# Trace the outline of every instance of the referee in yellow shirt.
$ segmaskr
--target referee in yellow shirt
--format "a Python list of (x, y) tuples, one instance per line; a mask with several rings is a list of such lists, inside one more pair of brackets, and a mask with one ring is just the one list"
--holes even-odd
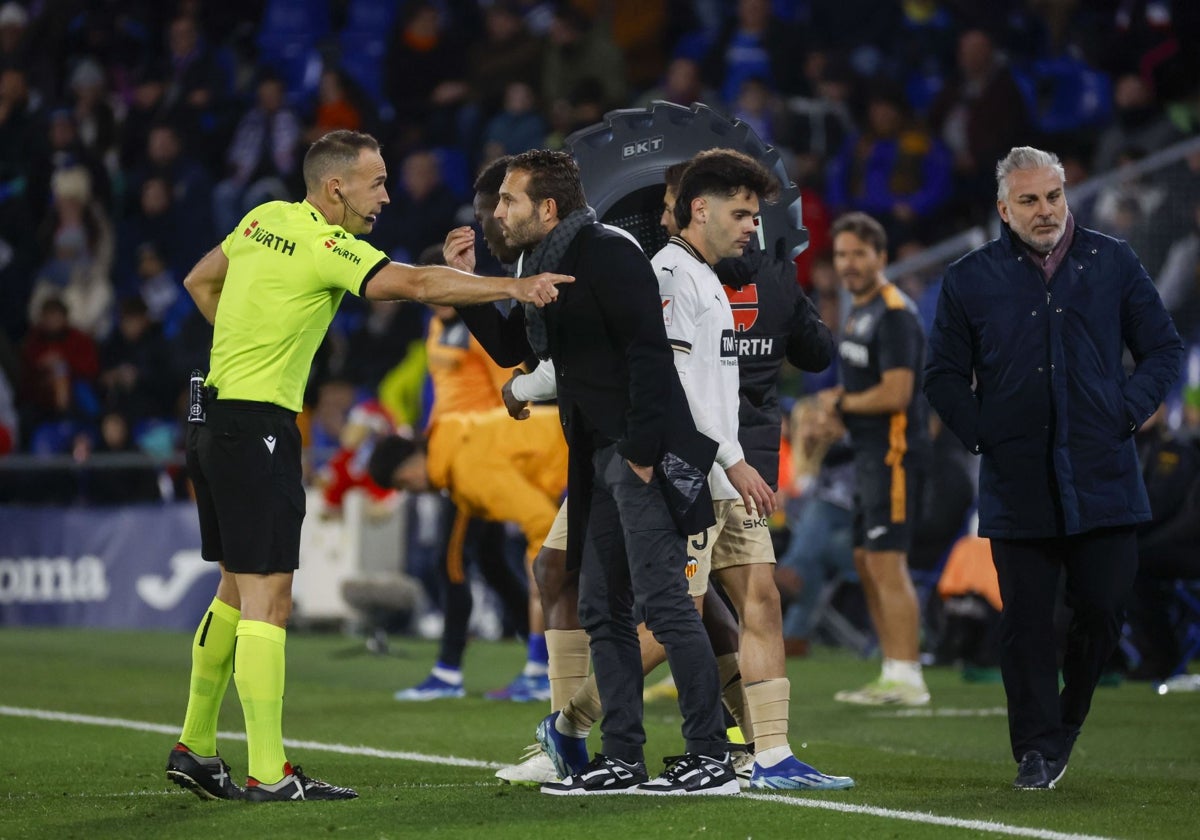
[[(310, 778), (288, 762), (283, 748), (281, 723), (284, 688), (284, 647), (305, 502), (301, 476), (300, 436), (295, 421), (312, 360), (346, 291), (371, 299), (467, 305), (511, 298), (541, 306), (557, 298), (556, 284), (572, 279), (550, 273), (522, 279), (480, 277), (443, 266), (416, 267), (395, 262), (355, 236), (369, 233), (388, 199), (385, 167), (378, 142), (368, 134), (335, 130), (313, 143), (302, 165), (307, 194), (300, 203), (272, 202), (254, 208), (217, 248), (202, 257), (183, 284), (214, 330), (205, 408), (189, 418), (207, 421), (189, 425), (186, 459), (197, 497), (203, 556), (222, 567), (215, 597), (194, 635), (188, 708), (179, 741), (168, 755), (167, 778), (205, 798), (269, 801), (355, 798), (355, 791)], [(215, 745), (218, 710), (232, 673), (236, 682), (246, 726), (250, 773), (244, 790), (235, 784)]]

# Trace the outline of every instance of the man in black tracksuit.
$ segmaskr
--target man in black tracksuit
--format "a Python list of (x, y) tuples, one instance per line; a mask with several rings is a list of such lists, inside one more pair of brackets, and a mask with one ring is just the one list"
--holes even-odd
[(760, 251), (751, 251), (741, 257), (722, 260), (714, 267), (724, 286), (734, 312), (740, 378), (739, 439), (747, 460), (774, 489), (778, 489), (779, 457), (782, 413), (778, 391), (780, 372), (785, 359), (800, 370), (815, 373), (825, 370), (831, 362), (834, 342), (828, 326), (823, 323), (814, 305), (796, 282), (794, 263), (773, 258)]

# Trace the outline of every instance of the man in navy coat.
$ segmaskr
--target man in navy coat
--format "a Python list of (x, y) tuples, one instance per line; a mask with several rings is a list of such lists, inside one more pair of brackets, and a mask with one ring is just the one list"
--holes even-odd
[[(1179, 375), (1183, 354), (1182, 342), (1146, 270), (1126, 243), (1075, 225), (1065, 197), (1063, 167), (1055, 154), (1017, 146), (997, 165), (998, 211), (1004, 223), (1000, 237), (970, 253), (947, 268), (930, 339), (924, 389), (932, 406), (969, 449), (980, 455), (979, 535), (990, 538), (1003, 600), (1001, 668), (1008, 701), (1010, 740), (1019, 768), (1013, 787), (1023, 789), (1053, 788), (1064, 773), (1103, 668), (1119, 639), (1124, 604), (1137, 568), (1136, 524), (1150, 520), (1150, 507), (1140, 473), (1133, 435), (1155, 410)], [(1067, 604), (1073, 608), (1059, 694), (1053, 619), (1059, 578), (1065, 568)], [(1131, 374), (1122, 363), (1126, 347), (1135, 363)]]

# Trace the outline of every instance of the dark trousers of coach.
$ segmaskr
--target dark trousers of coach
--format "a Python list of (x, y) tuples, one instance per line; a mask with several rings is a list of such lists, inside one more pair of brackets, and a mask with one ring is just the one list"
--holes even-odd
[[(993, 538), (991, 544), (1003, 602), (1001, 625), (1001, 669), (1008, 702), (1008, 718), (1014, 758), (1019, 761), (1027, 751), (1037, 750), (1050, 760), (1068, 755), (1087, 714), (1099, 679), (1120, 638), (1125, 605), (1137, 571), (1137, 543), (1134, 527), (1103, 528), (1067, 537), (1010, 540)], [(1063, 687), (1060, 694), (1054, 621), (1059, 579), (1066, 572), (1066, 602), (1073, 612), (1068, 629), (1062, 672)]]

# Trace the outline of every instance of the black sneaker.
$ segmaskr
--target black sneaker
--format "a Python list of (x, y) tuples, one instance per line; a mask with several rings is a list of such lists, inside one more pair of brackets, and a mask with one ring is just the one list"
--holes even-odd
[(637, 787), (649, 779), (644, 762), (629, 763), (597, 753), (593, 760), (577, 773), (569, 776), (560, 781), (542, 784), (540, 789), (542, 793), (559, 796), (574, 795), (606, 795), (638, 792)]
[(318, 800), (342, 800), (358, 798), (357, 792), (350, 788), (335, 786), (320, 780), (307, 777), (299, 766), (293, 768), (289, 763), (285, 763), (284, 768), (285, 775), (280, 781), (269, 785), (262, 784), (252, 777), (248, 778), (244, 796), (247, 801), (256, 802)]
[(717, 756), (692, 753), (664, 758), (666, 769), (662, 775), (639, 786), (638, 793), (652, 795), (727, 795), (740, 793), (739, 781), (729, 752)]
[(1018, 773), (1013, 783), (1013, 788), (1021, 790), (1052, 789), (1056, 780), (1052, 778), (1047, 762), (1043, 754), (1037, 751), (1029, 751), (1024, 754), (1019, 764)]
[(166, 767), (167, 779), (194, 793), (202, 799), (211, 800), (218, 799), (237, 800), (242, 798), (244, 792), (232, 781), (230, 768), (219, 755), (208, 757), (198, 756), (181, 743), (177, 743), (170, 753)]

